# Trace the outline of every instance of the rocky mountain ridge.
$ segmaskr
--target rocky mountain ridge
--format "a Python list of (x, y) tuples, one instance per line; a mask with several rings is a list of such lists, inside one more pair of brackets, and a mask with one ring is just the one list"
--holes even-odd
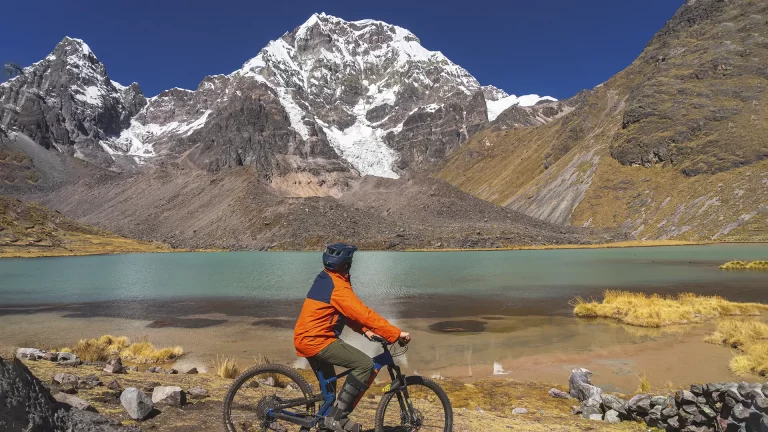
[(136, 83), (125, 87), (109, 79), (105, 68), (83, 41), (66, 37), (47, 58), (25, 69), (20, 76), (0, 85), (0, 118), (4, 127), (25, 133), (40, 144), (115, 170), (127, 170), (148, 162), (184, 160), (211, 172), (244, 165), (253, 168), (265, 179), (282, 183), (308, 177), (326, 187), (325, 193), (336, 194), (361, 174), (395, 178), (407, 171), (421, 171), (440, 162), (476, 132), (511, 106), (530, 106), (554, 99), (535, 95), (517, 97), (492, 86), (483, 86), (467, 71), (449, 60), (442, 53), (425, 49), (414, 34), (405, 29), (376, 20), (347, 21), (324, 14), (316, 14), (299, 27), (268, 44), (260, 53), (231, 74), (206, 77), (195, 90), (173, 88), (147, 100)]
[(551, 222), (594, 227), (620, 227), (638, 239), (724, 240), (768, 240), (768, 150), (765, 139), (768, 123), (768, 3), (753, 1), (696, 0), (687, 2), (655, 36), (635, 62), (603, 84), (574, 98), (579, 101), (558, 101), (563, 113), (544, 125), (526, 124), (531, 118), (515, 119), (518, 109), (506, 110), (491, 127), (477, 134), (442, 166), (437, 176), (483, 199)]

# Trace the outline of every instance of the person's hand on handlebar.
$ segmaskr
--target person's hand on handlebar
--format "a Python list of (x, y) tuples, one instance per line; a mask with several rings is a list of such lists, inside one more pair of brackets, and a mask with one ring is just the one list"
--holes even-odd
[(411, 338), (408, 332), (401, 332), (398, 341), (401, 346), (407, 345), (410, 342)]

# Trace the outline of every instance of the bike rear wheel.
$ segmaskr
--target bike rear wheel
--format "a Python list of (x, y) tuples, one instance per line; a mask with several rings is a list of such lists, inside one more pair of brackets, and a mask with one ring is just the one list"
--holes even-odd
[(435, 382), (429, 379), (417, 376), (408, 376), (406, 379), (408, 398), (414, 409), (415, 418), (411, 417), (408, 409), (403, 410), (401, 403), (407, 407), (407, 402), (402, 389), (384, 395), (379, 404), (376, 414), (376, 432), (402, 432), (433, 431), (452, 432), (453, 418), (451, 403), (445, 391)]
[[(224, 398), (223, 415), (225, 429), (229, 432), (272, 432), (295, 432), (309, 430), (285, 420), (278, 420), (268, 416), (266, 411), (281, 404), (302, 399), (310, 400), (313, 396), (312, 386), (294, 369), (280, 364), (268, 364), (253, 367), (247, 370), (235, 379)], [(315, 403), (310, 401), (289, 409), (292, 414), (302, 418), (313, 418), (315, 413)]]

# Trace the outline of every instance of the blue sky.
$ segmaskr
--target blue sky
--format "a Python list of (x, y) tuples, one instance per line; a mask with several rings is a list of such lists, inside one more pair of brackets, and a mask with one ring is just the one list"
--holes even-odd
[(345, 0), (326, 2), (304, 0), (272, 1), (224, 0), (210, 1), (193, 0), (75, 1), (6, 1), (0, 19), (4, 40), (0, 46), (0, 62), (13, 61), (26, 66), (45, 57), (64, 36), (78, 37), (86, 41), (106, 67), (111, 78), (124, 84), (137, 81), (149, 97), (174, 86), (194, 89), (205, 75), (232, 72), (257, 53), (267, 42), (300, 25), (315, 12), (324, 12), (349, 20), (372, 18), (392, 23), (411, 30), (427, 49), (441, 51), (453, 61), (469, 70), (483, 85), (492, 84), (518, 95), (534, 93), (564, 98), (601, 83), (630, 64), (654, 35), (682, 4), (684, 0), (645, 0), (641, 2), (620, 0), (507, 0), (439, 1), (393, 0), (374, 2)]

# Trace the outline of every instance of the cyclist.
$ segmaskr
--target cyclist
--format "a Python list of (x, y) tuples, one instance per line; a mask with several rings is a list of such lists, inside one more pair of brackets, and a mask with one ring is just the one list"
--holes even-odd
[[(362, 430), (361, 425), (351, 422), (348, 417), (372, 382), (376, 373), (372, 359), (362, 352), (338, 338), (345, 326), (369, 338), (378, 335), (390, 342), (409, 343), (410, 335), (400, 330), (367, 306), (356, 296), (351, 285), (349, 272), (351, 268), (353, 255), (357, 248), (352, 245), (337, 243), (328, 246), (322, 256), (324, 270), (319, 273), (308, 293), (294, 331), (294, 344), (298, 355), (306, 358), (315, 373), (321, 372), (327, 378), (335, 375), (334, 365), (352, 369), (334, 405), (320, 426), (326, 430), (357, 432)], [(335, 387), (329, 390), (335, 392)]]

